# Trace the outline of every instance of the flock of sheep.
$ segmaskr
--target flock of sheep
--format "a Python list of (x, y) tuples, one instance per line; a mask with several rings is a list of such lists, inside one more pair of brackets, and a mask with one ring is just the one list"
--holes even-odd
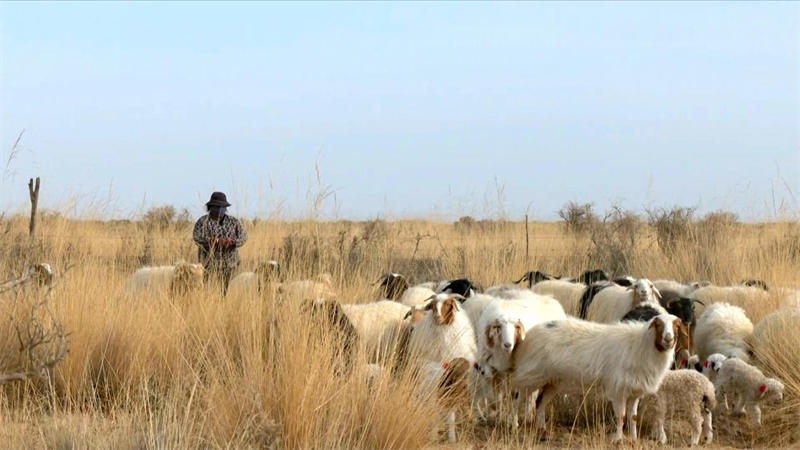
[[(625, 426), (631, 438), (636, 439), (640, 420), (648, 423), (655, 439), (666, 444), (665, 420), (677, 411), (688, 415), (692, 428), (691, 445), (711, 442), (713, 434), (712, 416), (726, 413), (730, 401), (736, 414), (747, 414), (755, 426), (761, 423), (760, 406), (782, 401), (784, 387), (780, 380), (767, 377), (750, 362), (758, 351), (750, 337), (762, 332), (759, 327), (770, 322), (769, 315), (755, 327), (742, 309), (725, 301), (734, 296), (767, 297), (767, 284), (751, 279), (735, 287), (627, 277), (612, 279), (602, 270), (591, 270), (574, 279), (558, 278), (542, 272), (529, 272), (516, 282), (484, 289), (467, 278), (411, 285), (402, 274), (388, 273), (378, 281), (381, 301), (347, 304), (338, 302), (329, 276), (323, 275), (311, 280), (283, 281), (277, 261), (261, 263), (255, 272), (241, 273), (231, 281), (228, 296), (267, 291), (273, 296), (303, 298), (311, 317), (345, 337), (351, 352), (358, 346), (368, 354), (367, 365), (347, 369), (364, 371), (368, 383), (410, 365), (418, 372), (421, 393), (435, 394), (447, 411), (448, 441), (455, 442), (456, 411), (470, 407), (481, 420), (508, 410), (503, 419), (516, 427), (523, 411), (534, 411), (536, 425), (546, 433), (546, 405), (558, 396), (583, 394), (596, 386), (611, 403), (616, 419), (614, 441), (622, 440)], [(140, 269), (129, 278), (126, 289), (131, 292), (159, 285), (177, 294), (203, 282), (202, 266), (183, 263), (174, 266)], [(789, 307), (791, 315), (800, 313), (797, 304)]]

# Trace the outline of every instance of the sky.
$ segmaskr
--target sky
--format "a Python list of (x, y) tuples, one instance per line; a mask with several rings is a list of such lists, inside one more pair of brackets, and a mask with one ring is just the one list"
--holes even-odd
[[(0, 11), (0, 211), (16, 212), (28, 207), (27, 182), (29, 177), (42, 176), (42, 206), (83, 215), (130, 218), (153, 205), (188, 207), (196, 217), (214, 189), (228, 193), (232, 214), (276, 218), (383, 219), (422, 218), (453, 220), (463, 215), (488, 218), (553, 220), (566, 201), (593, 202), (600, 211), (613, 204), (639, 211), (646, 207), (693, 205), (704, 211), (729, 209), (750, 221), (797, 213), (800, 193), (800, 3), (689, 3), (685, 2), (543, 3), (245, 3), (1, 2)], [(24, 129), (16, 153), (11, 149)]]

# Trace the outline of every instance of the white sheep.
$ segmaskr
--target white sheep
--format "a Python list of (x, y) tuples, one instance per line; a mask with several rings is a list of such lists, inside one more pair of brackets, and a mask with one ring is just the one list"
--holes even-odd
[(227, 295), (232, 297), (243, 296), (251, 296), (260, 293), (272, 291), (276, 291), (279, 284), (277, 281), (280, 269), (279, 263), (275, 261), (271, 260), (259, 264), (254, 272), (243, 272), (234, 277), (230, 282)]
[(663, 444), (667, 444), (667, 437), (664, 427), (667, 416), (671, 416), (677, 412), (688, 414), (692, 426), (691, 445), (698, 445), (702, 433), (705, 445), (711, 443), (713, 437), (712, 412), (716, 405), (716, 399), (714, 385), (703, 375), (693, 370), (673, 370), (667, 372), (657, 392), (643, 397), (642, 402), (642, 420), (652, 424), (653, 437)]
[(436, 294), (432, 289), (426, 286), (417, 285), (409, 288), (402, 294), (398, 301), (402, 304), (408, 307), (415, 307), (423, 304)]
[[(686, 297), (695, 300), (700, 300), (706, 305), (710, 305), (713, 303), (727, 303), (737, 305), (745, 305), (753, 303), (761, 303), (769, 299), (770, 294), (762, 289), (758, 287), (740, 285), (730, 286), (712, 286), (714, 285), (699, 288), (691, 293)], [(706, 308), (701, 305), (697, 310), (698, 314), (702, 314)]]
[[(511, 300), (498, 299), (487, 306), (479, 320), (477, 329), (478, 343), (478, 353), (492, 371), (494, 378), (493, 386), (495, 390), (493, 397), (500, 398), (503, 393), (497, 392), (503, 379), (512, 370), (514, 363), (513, 351), (521, 343), (529, 329), (538, 324), (547, 321), (567, 318), (560, 303), (550, 297), (538, 295), (526, 290), (530, 294), (530, 298)], [(513, 411), (513, 424), (517, 424), (516, 407)]]
[(303, 280), (287, 282), (281, 284), (277, 284), (277, 293), (283, 298), (291, 298), (303, 300), (312, 299), (312, 300), (334, 298), (336, 297), (336, 292), (332, 286), (333, 282), (331, 277), (328, 273), (323, 273), (310, 280)]
[(717, 392), (717, 399), (720, 406), (723, 411), (727, 410), (727, 402), (724, 398), (732, 397), (735, 403), (734, 410), (735, 414), (744, 414), (747, 408), (751, 414), (751, 419), (754, 424), (761, 425), (761, 412), (759, 404), (768, 404), (781, 402), (783, 398), (784, 384), (776, 379), (767, 377), (757, 368), (738, 358), (730, 358), (723, 362), (718, 374), (715, 385)]
[(135, 296), (144, 293), (156, 293), (167, 294), (171, 296), (181, 295), (202, 287), (205, 271), (201, 264), (192, 264), (181, 261), (171, 266), (144, 267), (137, 270), (127, 279), (125, 286), (125, 292), (130, 296)]
[(597, 292), (586, 310), (586, 319), (597, 323), (613, 323), (621, 320), (628, 312), (641, 305), (650, 305), (661, 308), (659, 303), (660, 293), (648, 279), (639, 279), (629, 287), (610, 285)]
[(728, 359), (725, 355), (717, 353), (709, 355), (707, 359), (703, 362), (702, 367), (702, 374), (707, 377), (710, 382), (716, 383), (718, 373), (721, 368), (724, 361)]
[(472, 381), (475, 377), (472, 371), (472, 364), (464, 358), (456, 358), (447, 362), (442, 363), (436, 362), (429, 362), (421, 364), (418, 371), (419, 379), (419, 392), (421, 396), (426, 397), (432, 396), (446, 412), (447, 442), (456, 443), (456, 434), (455, 427), (457, 410), (468, 406), (471, 390)]
[(464, 358), (471, 362), (476, 361), (477, 343), (474, 327), (469, 317), (462, 308), (458, 300), (462, 299), (460, 295), (454, 294), (438, 294), (422, 308), (425, 313), (419, 322), (415, 324), (409, 342), (411, 354), (417, 354), (421, 359), (441, 363), (447, 362), (455, 358)]
[(747, 342), (754, 328), (752, 323), (746, 315), (743, 309), (727, 303), (716, 303), (709, 306), (698, 319), (694, 334), (695, 348), (697, 354), (702, 361), (706, 360), (711, 354), (720, 353), (728, 357), (736, 356), (746, 362), (750, 361)]
[(703, 283), (697, 282), (690, 282), (685, 284), (674, 280), (661, 279), (653, 281), (653, 285), (661, 292), (670, 291), (674, 292), (680, 297), (687, 297), (693, 292), (703, 287)]
[(637, 439), (637, 413), (639, 400), (643, 395), (656, 393), (673, 360), (674, 347), (680, 320), (673, 315), (660, 315), (646, 323), (634, 322), (611, 324), (599, 324), (571, 318), (543, 323), (532, 328), (518, 347), (515, 356), (518, 365), (509, 377), (509, 386), (524, 395), (539, 390), (536, 407), (538, 425), (544, 428), (545, 422), (544, 412), (548, 403), (559, 393), (582, 393), (593, 386), (602, 387), (604, 394), (612, 403), (616, 418), (615, 442), (622, 439), (623, 425), (627, 414), (630, 437)]
[(536, 284), (532, 288), (533, 292), (542, 295), (550, 295), (562, 304), (564, 311), (569, 315), (577, 317), (579, 315), (581, 299), (586, 290), (587, 286), (583, 284), (562, 280), (547, 280)]

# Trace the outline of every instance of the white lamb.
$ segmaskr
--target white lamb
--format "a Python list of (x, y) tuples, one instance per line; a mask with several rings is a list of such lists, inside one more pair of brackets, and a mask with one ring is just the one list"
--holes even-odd
[(166, 294), (172, 296), (181, 295), (202, 288), (205, 270), (201, 264), (192, 264), (181, 261), (172, 266), (143, 267), (135, 271), (126, 281), (125, 292), (130, 296), (134, 296), (149, 293)]
[(587, 286), (581, 283), (576, 283), (563, 280), (547, 280), (536, 284), (532, 288), (533, 292), (542, 295), (550, 295), (562, 304), (564, 311), (569, 315), (576, 317), (579, 315), (581, 299), (586, 290)]
[(712, 354), (720, 353), (728, 357), (737, 357), (746, 362), (750, 361), (747, 342), (754, 328), (752, 323), (747, 317), (743, 309), (727, 303), (716, 303), (709, 306), (698, 319), (694, 334), (696, 352), (702, 362)]
[(664, 427), (667, 416), (671, 416), (676, 412), (688, 414), (692, 426), (691, 445), (698, 445), (702, 433), (704, 440), (704, 444), (710, 444), (713, 438), (712, 412), (716, 405), (716, 401), (714, 385), (703, 375), (693, 370), (673, 370), (666, 373), (660, 387), (655, 394), (646, 395), (642, 400), (642, 416), (644, 420), (652, 424), (653, 437), (659, 441), (662, 445), (667, 443), (667, 437)]
[(558, 393), (581, 393), (593, 386), (602, 387), (604, 394), (612, 403), (616, 418), (615, 442), (622, 439), (623, 424), (627, 413), (630, 437), (637, 438), (637, 413), (639, 401), (643, 395), (656, 393), (673, 360), (674, 350), (680, 319), (671, 315), (660, 315), (645, 323), (630, 322), (607, 325), (594, 323), (572, 318), (540, 324), (532, 328), (518, 347), (515, 356), (518, 365), (509, 377), (510, 387), (525, 395), (538, 390), (537, 409), (537, 422), (541, 428), (545, 425), (544, 413), (547, 405)]
[(598, 292), (593, 298), (587, 310), (587, 320), (599, 323), (612, 323), (620, 321), (630, 311), (638, 306), (647, 304), (660, 309), (661, 307), (659, 302), (660, 294), (651, 281), (647, 279), (639, 279), (628, 288), (615, 285), (608, 286)]
[(727, 411), (727, 403), (726, 399), (729, 395), (735, 403), (734, 410), (735, 414), (744, 414), (747, 408), (751, 414), (751, 419), (754, 424), (761, 425), (761, 412), (759, 404), (770, 404), (782, 402), (783, 398), (784, 384), (776, 379), (767, 377), (757, 368), (737, 358), (731, 358), (723, 362), (718, 374), (715, 385), (717, 393), (717, 399), (722, 411)]
[(722, 365), (728, 358), (724, 355), (717, 353), (710, 355), (703, 363), (702, 368), (702, 374), (708, 378), (711, 383), (716, 383), (718, 373), (722, 366)]

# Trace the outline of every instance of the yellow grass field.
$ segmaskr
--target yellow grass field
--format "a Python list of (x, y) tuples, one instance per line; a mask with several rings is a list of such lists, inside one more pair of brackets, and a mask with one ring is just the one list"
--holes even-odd
[[(80, 221), (53, 215), (41, 218), (35, 248), (28, 249), (27, 217), (7, 217), (0, 222), (0, 281), (22, 275), (27, 262), (49, 262), (58, 274), (71, 267), (59, 280), (47, 304), (52, 311), (42, 323), (61, 322), (68, 335), (68, 355), (46, 377), (0, 385), (0, 447), (12, 449), (155, 448), (419, 449), (426, 448), (610, 448), (611, 407), (591, 397), (558, 403), (550, 415), (550, 439), (542, 441), (528, 424), (517, 429), (479, 423), (469, 413), (458, 416), (458, 444), (447, 444), (443, 434), (435, 439), (430, 430), (443, 421), (435, 399), (419, 398), (408, 374), (386, 377), (369, 390), (358, 373), (336, 377), (328, 354), (338, 345), (308, 321), (299, 299), (277, 303), (270, 297), (223, 298), (217, 285), (183, 298), (152, 297), (130, 299), (123, 295), (124, 280), (139, 266), (198, 260), (191, 236), (192, 223), (170, 223), (160, 227), (139, 222)], [(754, 324), (770, 313), (793, 303), (784, 289), (800, 289), (800, 231), (796, 222), (720, 225), (677, 240), (669, 252), (659, 247), (657, 232), (645, 223), (626, 231), (615, 228), (595, 242), (589, 236), (568, 234), (562, 224), (534, 222), (528, 228), (521, 222), (439, 223), (420, 221), (382, 222), (246, 221), (250, 241), (242, 248), (242, 270), (252, 270), (259, 260), (280, 260), (289, 279), (304, 279), (320, 273), (331, 273), (340, 303), (367, 302), (380, 299), (374, 283), (383, 272), (401, 272), (414, 283), (467, 275), (485, 287), (515, 280), (528, 270), (545, 270), (553, 274), (576, 275), (588, 268), (602, 267), (619, 275), (624, 271), (638, 277), (707, 280), (719, 285), (738, 284), (743, 278), (761, 278), (771, 287), (769, 301), (741, 303)], [(738, 417), (715, 417), (715, 437), (709, 448), (797, 448), (800, 443), (800, 323), (787, 323), (763, 339), (758, 364), (767, 374), (781, 378), (786, 386), (784, 403), (764, 408), (763, 427), (756, 429)], [(12, 329), (44, 294), (32, 286), (1, 294), (0, 353), (15, 356), (19, 345)], [(685, 419), (667, 424), (671, 447), (688, 447), (690, 427)], [(661, 448), (645, 431), (638, 442), (625, 441), (620, 448)], [(19, 370), (25, 358), (2, 357), (3, 372)]]

